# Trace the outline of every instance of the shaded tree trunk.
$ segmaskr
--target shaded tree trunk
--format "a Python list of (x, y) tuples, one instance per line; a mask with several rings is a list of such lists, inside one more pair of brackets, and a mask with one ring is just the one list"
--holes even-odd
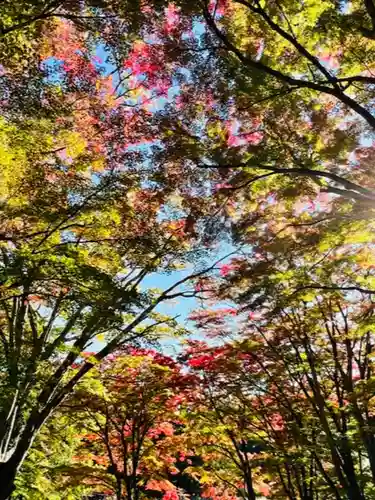
[(34, 415), (31, 415), (18, 441), (13, 453), (7, 461), (0, 464), (0, 500), (8, 500), (15, 488), (14, 482), (17, 474), (24, 461), (31, 446), (39, 430), (51, 413), (50, 409), (41, 413), (35, 412)]
[(15, 487), (14, 483), (17, 471), (16, 467), (10, 462), (5, 462), (7, 463), (0, 464), (0, 500), (6, 500), (10, 499), (11, 495), (14, 491)]

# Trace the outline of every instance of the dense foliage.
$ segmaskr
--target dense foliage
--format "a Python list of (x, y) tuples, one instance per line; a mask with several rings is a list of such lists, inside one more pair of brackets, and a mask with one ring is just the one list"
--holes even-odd
[[(362, 500), (375, 498), (374, 322), (375, 262), (374, 252), (375, 8), (374, 0), (174, 0), (40, 0), (15, 2), (3, 0), (0, 9), (0, 499), (78, 499), (98, 494), (118, 499), (219, 499)], [(177, 354), (167, 356), (164, 337), (172, 338)], [(185, 298), (194, 309), (185, 322)]]

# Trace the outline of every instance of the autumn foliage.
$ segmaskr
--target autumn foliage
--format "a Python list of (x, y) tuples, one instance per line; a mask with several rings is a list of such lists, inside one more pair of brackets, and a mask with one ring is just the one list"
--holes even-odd
[(374, 165), (375, 5), (374, 0), (277, 0), (173, 0), (53, 0), (2, 1), (0, 11), (0, 500), (50, 500), (92, 498), (187, 500), (287, 499), (292, 500), (365, 500), (375, 498), (374, 325), (375, 264), (374, 251)]

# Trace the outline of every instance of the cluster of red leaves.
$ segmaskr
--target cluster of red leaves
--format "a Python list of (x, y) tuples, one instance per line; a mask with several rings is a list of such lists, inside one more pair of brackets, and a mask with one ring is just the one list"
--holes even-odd
[(237, 262), (232, 262), (230, 263), (221, 265), (220, 268), (220, 275), (224, 277), (225, 277), (231, 273), (240, 269), (241, 268), (241, 264)]
[(130, 71), (133, 76), (143, 76), (147, 79), (146, 86), (152, 86), (160, 80), (160, 72), (164, 71), (165, 58), (161, 46), (156, 44), (149, 44), (142, 41), (139, 41), (134, 43), (127, 59), (124, 63), (124, 67)]
[(185, 352), (187, 359), (187, 363), (191, 368), (201, 370), (209, 371), (222, 370), (227, 362), (228, 360), (228, 354), (230, 354), (230, 349), (227, 345), (216, 347), (212, 347), (201, 341), (190, 341), (188, 347)]

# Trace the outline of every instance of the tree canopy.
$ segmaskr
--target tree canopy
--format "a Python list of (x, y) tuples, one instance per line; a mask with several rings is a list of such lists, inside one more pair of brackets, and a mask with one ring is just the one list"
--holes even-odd
[[(0, 499), (77, 499), (96, 494), (121, 499), (219, 499), (362, 500), (375, 498), (374, 328), (375, 262), (374, 252), (375, 8), (374, 0), (174, 0), (44, 0), (15, 2), (3, 0), (0, 11)], [(176, 352), (168, 352), (164, 338), (172, 339)], [(194, 306), (185, 320), (187, 303)]]

